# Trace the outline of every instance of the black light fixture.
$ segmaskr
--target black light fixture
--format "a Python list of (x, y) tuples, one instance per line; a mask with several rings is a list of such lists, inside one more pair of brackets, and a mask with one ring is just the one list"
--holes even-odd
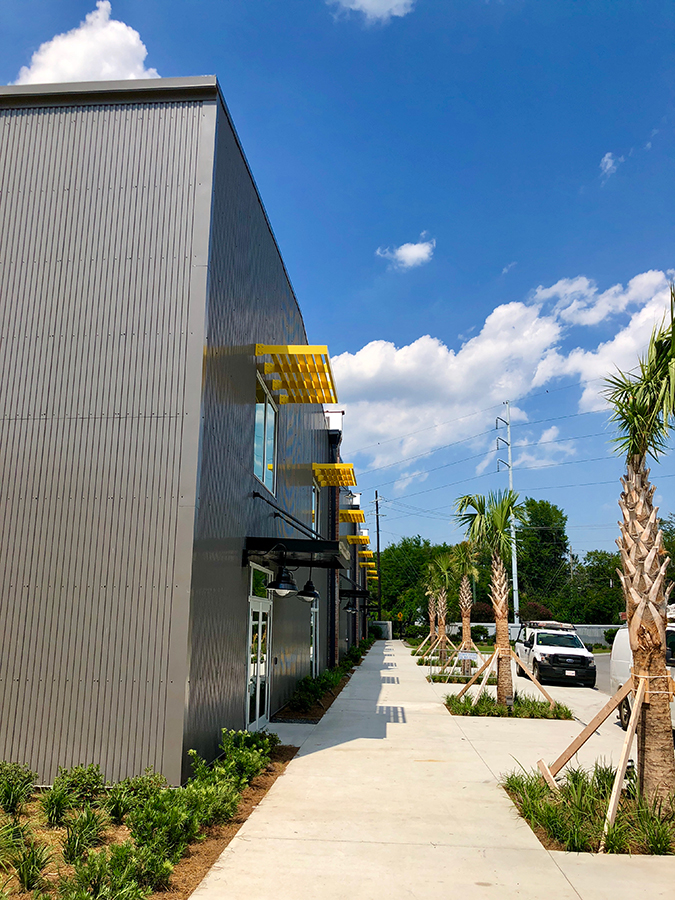
[(288, 570), (284, 564), (278, 570), (276, 578), (269, 582), (267, 586), (268, 590), (274, 591), (278, 596), (283, 597), (290, 595), (288, 594), (296, 593), (298, 589), (292, 575)]
[(352, 598), (342, 609), (349, 614), (356, 614), (357, 610), (356, 601)]
[(320, 599), (320, 595), (313, 582), (310, 576), (302, 590), (297, 593), (298, 598), (306, 602), (310, 603)]

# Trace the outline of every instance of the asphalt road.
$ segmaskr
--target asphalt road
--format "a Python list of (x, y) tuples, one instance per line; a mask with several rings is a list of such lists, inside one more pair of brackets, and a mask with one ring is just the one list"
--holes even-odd
[(611, 696), (610, 683), (610, 653), (601, 653), (599, 654), (594, 654), (597, 674), (596, 686), (598, 690)]

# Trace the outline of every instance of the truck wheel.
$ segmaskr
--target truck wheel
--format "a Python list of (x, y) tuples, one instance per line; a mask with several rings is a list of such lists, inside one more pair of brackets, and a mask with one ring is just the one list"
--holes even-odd
[(532, 672), (536, 680), (541, 684), (543, 684), (543, 680), (540, 674), (538, 663), (535, 661), (532, 666)]
[(631, 706), (628, 697), (625, 697), (622, 701), (618, 708), (619, 718), (621, 726), (624, 731), (628, 729), (631, 713)]

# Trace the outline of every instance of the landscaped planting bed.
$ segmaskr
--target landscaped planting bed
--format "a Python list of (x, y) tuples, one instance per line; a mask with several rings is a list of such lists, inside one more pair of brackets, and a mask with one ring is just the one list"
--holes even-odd
[[(601, 842), (605, 818), (616, 771), (610, 766), (597, 763), (591, 772), (580, 768), (568, 770), (557, 794), (553, 792), (538, 773), (514, 772), (505, 777), (504, 787), (522, 815), (547, 849), (558, 849), (576, 852), (597, 852)], [(626, 781), (622, 792), (614, 825), (608, 830), (604, 848), (606, 853), (655, 854), (671, 854), (675, 852), (675, 811), (659, 805), (650, 804), (638, 794), (635, 778), (632, 774)]]
[(36, 777), (27, 767), (14, 763), (0, 763), (0, 806), (6, 818), (0, 824), (0, 864), (6, 875), (0, 878), (0, 897), (61, 898), (65, 900), (139, 900), (157, 892), (167, 900), (186, 900), (255, 805), (295, 753), (296, 748), (279, 748), (276, 735), (223, 731), (222, 757), (210, 767), (192, 751), (194, 775), (183, 788), (170, 789), (162, 776), (149, 770), (142, 776), (107, 786), (97, 765), (82, 766), (60, 771), (52, 787), (44, 792), (34, 789)]
[(546, 719), (561, 719), (568, 720), (573, 718), (572, 712), (566, 705), (555, 702), (552, 708), (547, 701), (541, 701), (516, 693), (512, 708), (503, 704), (499, 704), (495, 698), (485, 692), (481, 692), (475, 700), (469, 694), (465, 694), (461, 699), (454, 695), (448, 695), (445, 700), (446, 706), (452, 715), (469, 716), (507, 717)]
[[(455, 674), (448, 676), (444, 674), (434, 674), (430, 676), (427, 676), (427, 680), (437, 683), (457, 683), (462, 684), (467, 683), (471, 680), (471, 676), (464, 676), (459, 674)], [(495, 675), (490, 675), (487, 684), (490, 685), (497, 685), (497, 679)]]
[(307, 676), (299, 681), (295, 691), (288, 703), (272, 718), (272, 723), (301, 723), (314, 724), (319, 721), (349, 681), (351, 671), (360, 664), (362, 659), (374, 643), (374, 639), (368, 638), (349, 648), (338, 666), (326, 670), (316, 677)]

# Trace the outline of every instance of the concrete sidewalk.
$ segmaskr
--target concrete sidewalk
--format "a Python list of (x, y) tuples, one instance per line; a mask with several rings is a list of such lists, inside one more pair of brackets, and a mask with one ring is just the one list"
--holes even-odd
[[(647, 891), (656, 898), (673, 892), (675, 858), (597, 856), (546, 851), (519, 815), (497, 781), (519, 761), (529, 767), (541, 756), (552, 760), (580, 730), (580, 723), (450, 717), (441, 700), (449, 688), (429, 684), (407, 648), (397, 641), (377, 643), (318, 726), (278, 726), (283, 741), (301, 743), (301, 749), (192, 896), (197, 900), (398, 900), (402, 898), (427, 898), (443, 888), (464, 899), (492, 897), (621, 900)], [(619, 754), (623, 733), (610, 721), (597, 737), (595, 748), (588, 749), (586, 763), (602, 755), (607, 759)], [(608, 699), (598, 692), (559, 687), (552, 693), (574, 697), (585, 721)]]

